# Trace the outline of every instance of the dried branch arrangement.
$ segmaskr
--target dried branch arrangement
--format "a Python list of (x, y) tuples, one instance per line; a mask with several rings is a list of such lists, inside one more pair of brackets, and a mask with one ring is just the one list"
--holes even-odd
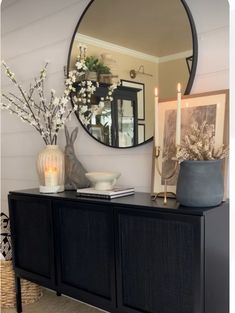
[(215, 128), (214, 124), (208, 124), (205, 120), (200, 126), (195, 122), (192, 124), (190, 129), (186, 135), (182, 143), (180, 148), (177, 152), (176, 157), (179, 161), (188, 160), (211, 160), (222, 159), (228, 156), (229, 152), (229, 148), (223, 145), (215, 149)]
[(30, 85), (28, 92), (26, 92), (21, 84), (17, 80), (14, 73), (10, 69), (4, 61), (2, 61), (2, 65), (8, 78), (9, 78), (16, 88), (16, 92), (10, 92), (6, 93), (2, 92), (1, 109), (7, 110), (12, 114), (16, 114), (24, 122), (28, 123), (38, 131), (46, 144), (56, 144), (59, 130), (64, 127), (65, 123), (73, 111), (77, 110), (77, 106), (72, 107), (69, 103), (70, 97), (70, 93), (75, 90), (72, 84), (76, 81), (77, 71), (71, 71), (65, 82), (65, 89), (62, 96), (56, 96), (56, 93), (54, 89), (50, 89), (50, 96), (48, 101), (46, 98), (43, 85), (47, 75), (47, 68), (48, 64), (47, 62), (40, 72), (39, 77), (34, 78), (34, 82)]

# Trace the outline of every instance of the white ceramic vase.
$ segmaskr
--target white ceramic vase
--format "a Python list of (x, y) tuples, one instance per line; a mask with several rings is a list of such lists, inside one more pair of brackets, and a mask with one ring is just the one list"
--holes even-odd
[(64, 174), (65, 170), (64, 159), (64, 152), (60, 149), (58, 145), (47, 145), (39, 154), (37, 160), (37, 169), (40, 185), (40, 192), (45, 193), (49, 193), (60, 192), (64, 191)]

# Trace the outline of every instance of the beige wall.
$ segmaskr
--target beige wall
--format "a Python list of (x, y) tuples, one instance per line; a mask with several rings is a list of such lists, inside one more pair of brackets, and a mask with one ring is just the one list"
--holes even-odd
[(184, 93), (188, 81), (189, 75), (189, 74), (185, 57), (184, 59), (179, 59), (162, 63), (159, 64), (159, 85), (160, 95), (159, 93), (160, 100), (162, 100), (176, 97), (177, 91), (177, 83), (181, 82), (182, 89), (182, 93)]

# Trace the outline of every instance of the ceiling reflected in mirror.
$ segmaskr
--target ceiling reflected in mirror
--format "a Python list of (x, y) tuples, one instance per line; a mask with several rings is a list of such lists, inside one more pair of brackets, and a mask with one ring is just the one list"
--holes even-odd
[[(154, 87), (158, 87), (160, 100), (176, 97), (176, 86), (179, 81), (182, 86), (182, 91), (186, 93), (190, 91), (195, 73), (197, 60), (196, 35), (193, 21), (187, 6), (184, 1), (174, 0), (149, 0), (144, 2), (140, 0), (94, 0), (88, 5), (77, 26), (71, 43), (68, 62), (68, 70), (74, 69), (82, 50), (84, 54), (83, 59), (88, 69), (88, 73), (80, 78), (76, 85), (76, 97), (72, 99), (73, 104), (79, 106), (76, 114), (82, 125), (93, 138), (106, 145), (112, 147), (129, 148), (147, 142), (152, 138), (154, 125)], [(96, 91), (89, 95), (89, 102), (82, 103), (80, 95), (80, 89), (84, 86), (91, 82)]]

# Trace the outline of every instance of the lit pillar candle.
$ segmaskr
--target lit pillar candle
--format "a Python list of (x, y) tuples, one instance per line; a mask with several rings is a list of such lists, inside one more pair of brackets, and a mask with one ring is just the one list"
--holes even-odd
[(56, 168), (49, 168), (47, 169), (46, 169), (44, 174), (45, 180), (45, 186), (51, 186), (49, 187), (57, 186), (58, 184), (58, 172)]
[(155, 104), (154, 109), (155, 107), (155, 111), (154, 118), (155, 116), (154, 123), (154, 137), (155, 147), (158, 147), (159, 146), (159, 142), (158, 125), (158, 88), (155, 88)]
[(181, 140), (181, 85), (179, 82), (177, 85), (177, 108), (176, 125), (176, 146), (180, 145)]

